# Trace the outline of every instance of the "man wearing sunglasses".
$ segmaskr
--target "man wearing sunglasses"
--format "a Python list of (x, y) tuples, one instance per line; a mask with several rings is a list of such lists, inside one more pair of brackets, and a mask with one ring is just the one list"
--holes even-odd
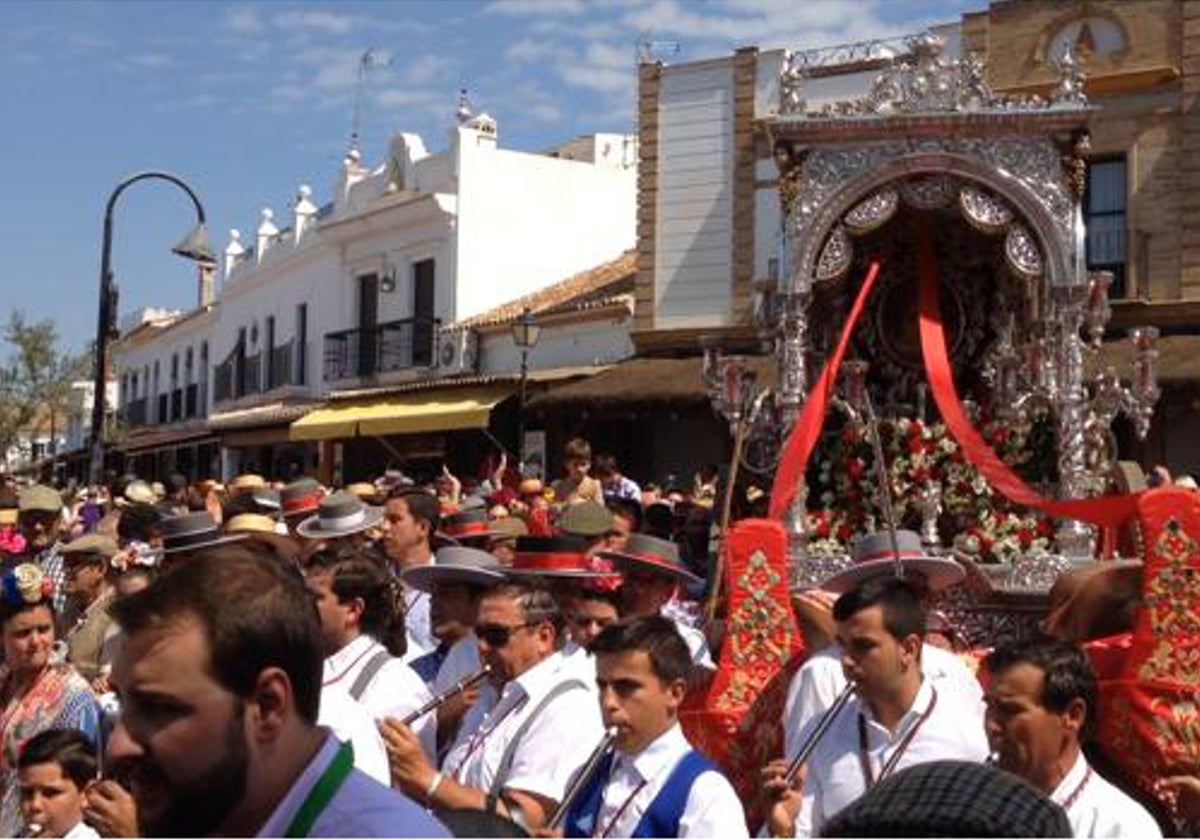
[(491, 668), (489, 678), (438, 771), (429, 763), (408, 727), (391, 720), (382, 725), (391, 758), (393, 783), (413, 795), (424, 798), (430, 808), (492, 810), (532, 830), (543, 826), (561, 798), (573, 773), (583, 765), (604, 732), (594, 695), (562, 658), (563, 619), (554, 599), (545, 588), (530, 582), (509, 582), (487, 592), (481, 600), (475, 629), (481, 661)]

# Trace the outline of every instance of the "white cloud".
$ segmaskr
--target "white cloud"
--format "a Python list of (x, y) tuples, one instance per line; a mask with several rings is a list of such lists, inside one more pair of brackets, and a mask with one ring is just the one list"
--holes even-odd
[(356, 21), (352, 16), (323, 11), (289, 11), (275, 16), (273, 22), (276, 27), (286, 30), (304, 32), (313, 31), (329, 34), (347, 34), (355, 28)]
[(264, 32), (265, 24), (260, 15), (257, 8), (250, 6), (241, 6), (230, 9), (225, 18), (225, 26), (235, 33), (248, 35)]
[(548, 102), (541, 102), (533, 105), (525, 109), (525, 112), (540, 122), (552, 124), (560, 122), (563, 116), (561, 109), (557, 106)]
[(431, 53), (427, 53), (416, 58), (404, 71), (404, 78), (409, 82), (415, 84), (423, 84), (446, 76), (452, 66), (452, 61), (442, 56)]
[[(434, 90), (409, 88), (393, 88), (381, 91), (375, 96), (375, 100), (380, 107), (385, 108), (428, 107), (439, 103), (445, 105), (444, 98)], [(449, 106), (445, 111), (450, 112)]]
[(485, 7), (484, 12), (488, 14), (494, 13), (512, 16), (538, 16), (542, 15), (559, 16), (576, 16), (583, 13), (587, 4), (582, 0), (495, 0)]
[(526, 37), (509, 44), (505, 49), (504, 56), (505, 60), (517, 63), (531, 63), (544, 60), (563, 60), (569, 56), (569, 49), (563, 45), (556, 45), (544, 40), (537, 40)]

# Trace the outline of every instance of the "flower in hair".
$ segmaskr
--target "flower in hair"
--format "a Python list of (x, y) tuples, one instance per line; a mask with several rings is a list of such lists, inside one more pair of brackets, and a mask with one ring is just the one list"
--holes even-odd
[(45, 576), (41, 568), (34, 564), (26, 563), (5, 574), (0, 585), (0, 598), (11, 606), (19, 606), (36, 604), (53, 594), (53, 582)]

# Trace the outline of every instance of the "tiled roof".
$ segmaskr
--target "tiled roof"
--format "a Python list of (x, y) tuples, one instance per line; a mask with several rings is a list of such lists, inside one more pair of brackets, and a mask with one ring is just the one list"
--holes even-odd
[[(469, 374), (465, 375), (418, 380), (394, 385), (333, 391), (328, 396), (329, 403), (366, 397), (459, 387), (489, 385), (504, 383), (519, 383), (519, 374)], [(591, 376), (608, 369), (606, 365), (562, 367), (530, 370), (527, 378), (530, 383), (554, 382)]]
[(255, 407), (212, 414), (209, 419), (209, 428), (215, 431), (220, 431), (276, 425), (292, 421), (301, 417), (318, 405), (319, 401), (308, 400), (294, 403), (276, 402)]
[(459, 324), (474, 328), (506, 324), (515, 321), (527, 307), (536, 315), (585, 310), (615, 301), (633, 292), (636, 274), (636, 251), (630, 250), (615, 259), (577, 274), (557, 283), (464, 320)]

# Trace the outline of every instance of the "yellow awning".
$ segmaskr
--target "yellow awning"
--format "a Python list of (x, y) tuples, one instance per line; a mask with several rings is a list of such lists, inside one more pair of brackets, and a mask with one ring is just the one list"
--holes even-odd
[(345, 404), (329, 404), (292, 423), (290, 429), (290, 438), (295, 441), (329, 440), (357, 436), (380, 436), (484, 428), (488, 425), (491, 409), (513, 392), (510, 386), (421, 391), (395, 395), (371, 401), (359, 400)]

